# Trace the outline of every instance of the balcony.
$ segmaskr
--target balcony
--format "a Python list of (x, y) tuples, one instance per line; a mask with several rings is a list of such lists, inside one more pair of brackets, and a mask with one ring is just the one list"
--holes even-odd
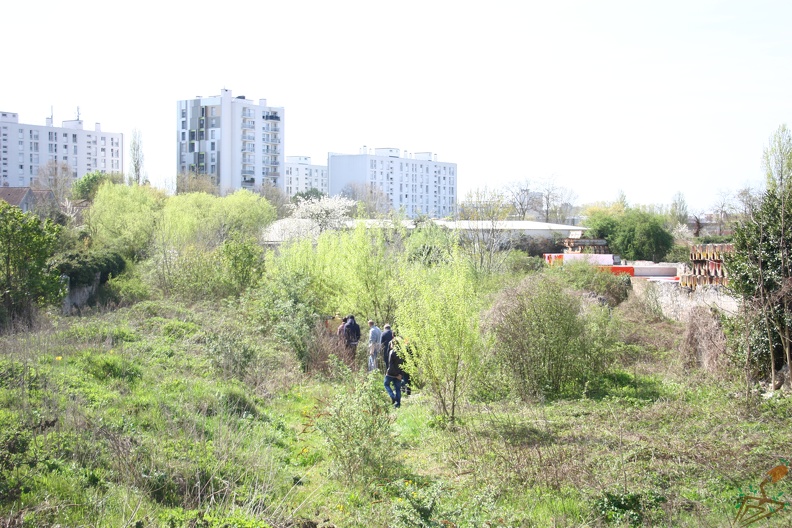
[(253, 134), (242, 134), (241, 137), (242, 140), (249, 141), (255, 141), (255, 135)]
[(253, 176), (255, 175), (255, 171), (251, 169), (243, 169), (240, 173), (244, 176)]
[(253, 120), (249, 120), (245, 119), (242, 123), (242, 129), (246, 129), (253, 130), (255, 129), (255, 123)]
[(247, 152), (254, 153), (255, 151), (255, 145), (250, 143), (246, 144), (243, 144), (241, 148), (241, 152)]
[(255, 116), (254, 112), (250, 109), (243, 109), (242, 112), (242, 117), (245, 118), (254, 118)]
[(280, 121), (280, 116), (274, 115), (265, 115), (264, 114), (263, 119), (267, 120), (276, 121)]

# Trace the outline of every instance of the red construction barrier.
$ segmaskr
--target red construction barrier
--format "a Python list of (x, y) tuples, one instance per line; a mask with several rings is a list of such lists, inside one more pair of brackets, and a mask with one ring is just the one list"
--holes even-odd
[(627, 274), (632, 277), (635, 276), (634, 266), (619, 266), (615, 265), (613, 266), (600, 266), (599, 268), (614, 274)]

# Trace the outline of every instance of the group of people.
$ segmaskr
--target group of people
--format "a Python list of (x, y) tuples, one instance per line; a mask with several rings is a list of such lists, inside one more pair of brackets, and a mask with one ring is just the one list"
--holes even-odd
[[(385, 324), (382, 331), (373, 320), (369, 320), (368, 365), (368, 371), (378, 370), (378, 361), (381, 354), (385, 376), (384, 385), (394, 407), (400, 407), (402, 393), (410, 395), (409, 380), (409, 375), (402, 370), (403, 358), (399, 352), (396, 339), (389, 323)], [(337, 330), (337, 335), (344, 348), (346, 357), (351, 364), (355, 363), (356, 353), (361, 336), (361, 330), (353, 315), (351, 314), (342, 318), (342, 322)]]

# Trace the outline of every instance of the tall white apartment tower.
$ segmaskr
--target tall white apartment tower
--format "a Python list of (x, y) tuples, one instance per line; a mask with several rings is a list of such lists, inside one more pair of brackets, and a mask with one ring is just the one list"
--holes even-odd
[(407, 216), (413, 218), (419, 215), (427, 215), (433, 218), (440, 218), (456, 215), (457, 193), (457, 167), (455, 163), (438, 162), (435, 155), (429, 152), (400, 155), (400, 150), (392, 148), (377, 148), (371, 151), (363, 147), (358, 155), (337, 154), (331, 153), (328, 158), (329, 183), (330, 195), (340, 194), (348, 185), (364, 185), (380, 189), (390, 198), (392, 206), (398, 210), (403, 210)]
[(285, 193), (291, 197), (298, 193), (307, 191), (313, 188), (318, 190), (326, 195), (329, 194), (329, 188), (328, 169), (326, 165), (311, 164), (311, 157), (303, 156), (286, 156), (285, 185)]
[(9, 187), (26, 187), (34, 185), (41, 169), (45, 168), (48, 163), (66, 164), (70, 167), (73, 178), (77, 179), (88, 173), (97, 170), (104, 173), (119, 172), (123, 171), (123, 134), (102, 132), (100, 123), (96, 123), (94, 130), (83, 130), (83, 121), (79, 119), (63, 121), (61, 127), (54, 127), (52, 117), (47, 117), (45, 125), (20, 124), (18, 113), (0, 111), (0, 186)]
[(223, 195), (241, 189), (258, 190), (266, 182), (284, 191), (283, 168), (285, 164), (283, 151), (284, 125), (284, 108), (267, 106), (266, 99), (260, 99), (257, 103), (242, 96), (233, 97), (230, 89), (222, 89), (220, 95), (177, 101), (177, 173), (187, 173), (210, 174)]

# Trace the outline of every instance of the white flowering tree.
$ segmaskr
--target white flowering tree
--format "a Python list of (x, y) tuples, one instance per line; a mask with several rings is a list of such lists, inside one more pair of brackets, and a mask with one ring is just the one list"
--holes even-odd
[(353, 200), (339, 196), (330, 197), (324, 196), (320, 198), (298, 199), (297, 203), (292, 204), (292, 218), (305, 219), (313, 220), (318, 226), (320, 232), (341, 227), (345, 221), (351, 219), (350, 212), (357, 203)]

